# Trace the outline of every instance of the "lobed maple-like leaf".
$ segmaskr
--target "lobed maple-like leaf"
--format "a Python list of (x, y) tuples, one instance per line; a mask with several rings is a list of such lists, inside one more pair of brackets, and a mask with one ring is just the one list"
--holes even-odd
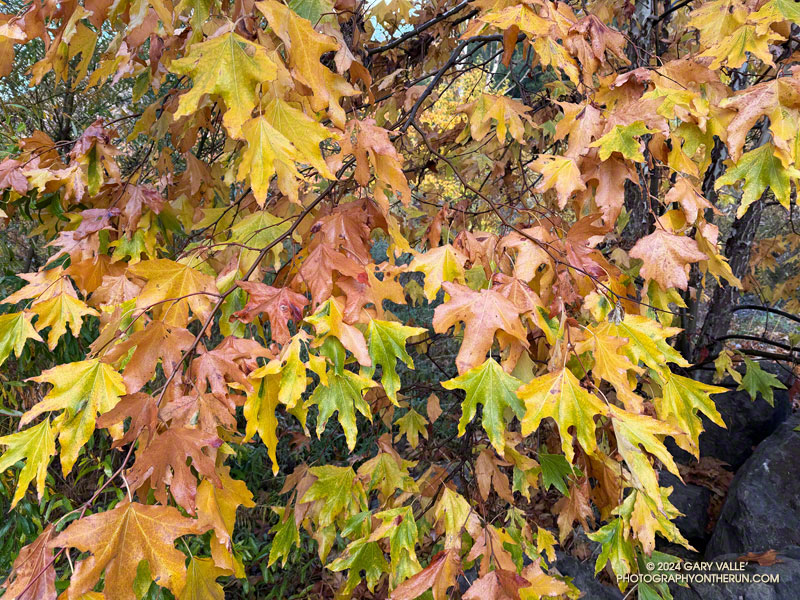
[(31, 380), (43, 383), (50, 383), (53, 387), (41, 401), (23, 415), (20, 421), (21, 425), (27, 424), (43, 412), (64, 411), (53, 420), (53, 427), (58, 433), (58, 439), (61, 447), (60, 458), (64, 476), (70, 472), (81, 449), (91, 437), (95, 427), (96, 417), (111, 410), (126, 392), (122, 377), (112, 367), (95, 359), (60, 365), (46, 371)]
[(249, 323), (253, 321), (257, 315), (264, 313), (269, 320), (273, 339), (282, 345), (289, 341), (291, 336), (287, 322), (292, 321), (297, 325), (302, 319), (304, 307), (308, 305), (308, 301), (306, 297), (287, 288), (277, 288), (258, 282), (240, 281), (236, 284), (248, 293), (249, 298), (247, 303), (243, 309), (234, 313), (233, 317)]
[(78, 562), (66, 593), (67, 600), (78, 599), (84, 593), (93, 589), (103, 573), (105, 589), (121, 600), (135, 600), (134, 581), (139, 563), (144, 560), (148, 565), (150, 574), (159, 584), (178, 595), (182, 592), (186, 578), (185, 555), (174, 547), (176, 538), (189, 534), (200, 534), (203, 530), (197, 521), (183, 517), (178, 510), (173, 507), (124, 502), (110, 510), (84, 517), (72, 523), (49, 543), (50, 547), (75, 548), (82, 552), (91, 552), (90, 556)]
[[(163, 504), (167, 504), (168, 500), (166, 488), (167, 484), (175, 501), (189, 513), (194, 515), (197, 480), (187, 462), (191, 458), (191, 467), (218, 486), (222, 485), (214, 463), (214, 453), (221, 443), (220, 439), (213, 435), (194, 429), (172, 427), (154, 436), (138, 455), (132, 468), (128, 470), (127, 479), (132, 490), (137, 490), (148, 480), (156, 499)], [(203, 451), (211, 448), (211, 457)]]
[(0, 458), (0, 472), (5, 470), (22, 460), (26, 461), (18, 476), (17, 486), (11, 504), (12, 510), (24, 495), (31, 481), (35, 478), (37, 493), (41, 500), (44, 492), (47, 471), (52, 456), (56, 454), (55, 439), (49, 419), (45, 419), (39, 424), (19, 432), (0, 437), (0, 444), (8, 447)]
[(188, 116), (196, 111), (203, 95), (214, 94), (222, 98), (227, 108), (222, 119), (231, 136), (240, 137), (244, 124), (257, 104), (257, 87), (261, 84), (275, 79), (277, 72), (276, 65), (269, 57), (264, 47), (248, 40), (233, 32), (228, 32), (194, 45), (185, 57), (172, 61), (170, 67), (173, 72), (191, 76), (194, 81), (193, 87), (182, 96), (174, 117)]
[(455, 362), (461, 374), (485, 362), (487, 354), (492, 347), (496, 333), (501, 331), (501, 347), (514, 343), (528, 347), (526, 333), (519, 316), (524, 311), (496, 291), (483, 289), (477, 292), (460, 285), (446, 282), (441, 285), (451, 297), (449, 301), (437, 307), (434, 313), (433, 328), (438, 333), (445, 333), (451, 327), (460, 322), (464, 323), (463, 340)]
[(467, 396), (462, 405), (462, 414), (458, 427), (458, 435), (464, 435), (467, 425), (475, 416), (479, 402), (483, 405), (482, 423), (492, 445), (500, 455), (503, 455), (505, 444), (506, 421), (505, 414), (507, 407), (522, 420), (525, 413), (525, 408), (517, 395), (517, 391), (522, 382), (504, 371), (492, 357), (456, 378), (441, 383), (445, 389), (463, 389)]
[(55, 526), (49, 523), (34, 541), (21, 549), (12, 566), (11, 572), (2, 586), (5, 590), (4, 597), (16, 600), (56, 600), (56, 589), (55, 585), (56, 573), (53, 560), (53, 552), (49, 544), (55, 533)]

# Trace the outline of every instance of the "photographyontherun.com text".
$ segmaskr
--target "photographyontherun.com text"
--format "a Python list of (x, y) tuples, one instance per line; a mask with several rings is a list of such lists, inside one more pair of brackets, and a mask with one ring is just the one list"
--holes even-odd
[(754, 583), (778, 583), (780, 578), (778, 573), (750, 573), (745, 571), (747, 563), (739, 562), (708, 561), (704, 562), (693, 562), (647, 563), (647, 570), (656, 572), (626, 574), (619, 578), (619, 582), (635, 584), (640, 583), (684, 583), (688, 584), (697, 583), (715, 584)]

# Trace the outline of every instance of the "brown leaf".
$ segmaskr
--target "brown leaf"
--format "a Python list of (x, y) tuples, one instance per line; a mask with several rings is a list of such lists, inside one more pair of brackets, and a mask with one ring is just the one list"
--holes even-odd
[(302, 295), (285, 288), (277, 288), (258, 282), (238, 281), (237, 285), (249, 294), (249, 300), (243, 309), (234, 313), (232, 317), (248, 323), (253, 321), (258, 314), (265, 313), (270, 321), (272, 338), (281, 345), (285, 344), (291, 336), (288, 326), (290, 320), (297, 324), (302, 320), (303, 310), (308, 303), (308, 299)]
[(314, 304), (317, 305), (323, 302), (330, 296), (333, 289), (333, 276), (334, 272), (344, 276), (357, 278), (366, 276), (363, 267), (347, 256), (336, 251), (326, 244), (320, 244), (307, 256), (293, 281), (294, 286), (303, 285), (310, 291)]
[(666, 232), (658, 228), (655, 232), (637, 241), (629, 253), (631, 257), (641, 259), (644, 263), (639, 273), (647, 280), (655, 280), (665, 291), (675, 288), (686, 290), (688, 286), (688, 270), (691, 263), (709, 259), (700, 249), (696, 241), (687, 237)]
[(744, 562), (756, 563), (762, 566), (770, 566), (783, 561), (777, 557), (777, 550), (772, 549), (762, 552), (749, 552), (742, 556), (738, 557), (737, 561)]
[(185, 581), (185, 555), (174, 547), (175, 539), (183, 535), (203, 533), (203, 529), (197, 521), (183, 517), (176, 508), (172, 507), (123, 502), (111, 510), (84, 517), (72, 523), (50, 543), (50, 547), (76, 548), (82, 552), (91, 552), (91, 556), (78, 562), (70, 581), (67, 598), (72, 600), (93, 589), (103, 572), (105, 572), (105, 591), (117, 600), (136, 600), (133, 585), (139, 563), (143, 560), (147, 561), (151, 575), (162, 586), (179, 595)]
[(498, 468), (501, 466), (510, 466), (507, 462), (498, 460), (497, 456), (493, 452), (488, 449), (484, 449), (478, 457), (475, 464), (475, 473), (479, 489), (481, 496), (484, 500), (488, 499), (490, 490), (493, 487), (499, 496), (510, 503), (514, 505), (514, 500), (509, 483), (508, 477)]
[(54, 526), (50, 523), (34, 541), (21, 549), (12, 566), (11, 572), (2, 586), (6, 591), (2, 597), (17, 600), (56, 600), (55, 575), (52, 547), (48, 544), (55, 533)]
[(468, 590), (462, 597), (465, 600), (520, 600), (519, 590), (530, 585), (528, 581), (514, 572), (500, 569), (498, 569), (480, 577)]
[(431, 589), (434, 600), (446, 600), (448, 589), (455, 585), (461, 562), (457, 552), (451, 549), (440, 552), (433, 557), (427, 567), (399, 585), (390, 593), (390, 600), (415, 600), (426, 591)]
[[(183, 428), (173, 428), (159, 434), (139, 453), (133, 466), (127, 473), (127, 480), (132, 490), (137, 490), (149, 479), (157, 501), (166, 504), (168, 500), (166, 485), (170, 484), (170, 490), (177, 503), (192, 515), (195, 511), (195, 498), (197, 486), (197, 480), (186, 461), (191, 458), (193, 467), (217, 486), (222, 484), (216, 472), (213, 456), (221, 443), (221, 439), (200, 430)], [(212, 449), (212, 457), (203, 453), (206, 448)]]
[(123, 371), (123, 377), (127, 390), (131, 393), (139, 391), (155, 374), (157, 365), (160, 359), (165, 374), (168, 378), (178, 365), (184, 353), (192, 343), (194, 335), (186, 329), (175, 327), (170, 327), (160, 320), (153, 320), (143, 329), (132, 334), (125, 340), (113, 346), (103, 359), (107, 362), (113, 363), (126, 356), (131, 349), (135, 348)]
[(501, 331), (518, 340), (523, 346), (527, 347), (526, 331), (519, 318), (522, 311), (509, 300), (494, 290), (481, 290), (477, 293), (465, 286), (444, 281), (442, 286), (451, 297), (449, 301), (437, 307), (434, 314), (433, 323), (434, 330), (438, 333), (444, 333), (452, 326), (460, 322), (464, 323), (464, 337), (456, 361), (459, 372), (463, 374), (470, 369), (483, 363), (493, 343), (496, 331)]
[(134, 441), (138, 439), (143, 430), (148, 429), (148, 438), (154, 432), (157, 425), (158, 409), (154, 398), (148, 394), (139, 392), (123, 397), (114, 408), (98, 417), (95, 425), (99, 428), (109, 428), (118, 423), (123, 423), (126, 419), (130, 418), (128, 429), (122, 437), (114, 440), (111, 448), (116, 448)]

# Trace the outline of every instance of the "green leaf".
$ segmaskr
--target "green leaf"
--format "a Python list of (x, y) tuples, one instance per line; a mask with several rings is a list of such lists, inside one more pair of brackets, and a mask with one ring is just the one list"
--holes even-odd
[(56, 451), (54, 434), (50, 426), (50, 420), (46, 419), (37, 425), (16, 433), (0, 437), (0, 445), (8, 446), (7, 450), (0, 458), (0, 474), (21, 460), (27, 461), (19, 474), (17, 486), (12, 500), (11, 509), (24, 496), (29, 484), (35, 477), (37, 492), (40, 500), (44, 491), (48, 465)]
[(635, 137), (655, 132), (649, 128), (641, 121), (636, 121), (628, 125), (615, 125), (612, 130), (594, 142), (589, 145), (589, 147), (599, 147), (599, 158), (603, 161), (607, 160), (613, 152), (618, 152), (625, 158), (632, 161), (643, 162), (644, 158), (641, 150), (642, 142)]
[(621, 577), (625, 574), (630, 573), (635, 562), (635, 558), (632, 543), (624, 534), (624, 524), (622, 519), (618, 517), (594, 533), (586, 535), (592, 540), (602, 544), (602, 549), (596, 561), (595, 568), (595, 574), (599, 573), (610, 560), (612, 568), (617, 577)]
[(538, 455), (542, 473), (543, 486), (547, 491), (552, 485), (565, 496), (569, 495), (568, 488), (565, 480), (571, 475), (573, 475), (573, 467), (562, 454), (549, 454), (540, 451)]
[(494, 359), (489, 358), (482, 364), (453, 379), (440, 383), (445, 388), (451, 390), (458, 388), (466, 391), (466, 398), (462, 405), (462, 415), (458, 427), (459, 436), (464, 434), (466, 426), (475, 416), (478, 403), (483, 404), (482, 423), (492, 445), (501, 456), (505, 448), (504, 435), (506, 428), (505, 410), (508, 408), (521, 419), (525, 412), (522, 402), (517, 396), (516, 391), (523, 382), (506, 373)]
[(774, 400), (773, 389), (786, 389), (785, 385), (774, 375), (763, 370), (757, 362), (745, 358), (746, 367), (746, 371), (738, 390), (746, 390), (754, 402), (759, 393), (771, 406), (774, 406)]
[(416, 545), (419, 541), (419, 533), (411, 505), (378, 512), (373, 516), (383, 522), (383, 526), (374, 532), (370, 539), (374, 540), (388, 537), (390, 544), (390, 553), (393, 578), (396, 584), (414, 575), (422, 569), (415, 552)]
[(313, 467), (309, 470), (317, 479), (299, 501), (303, 503), (318, 500), (322, 501), (319, 517), (319, 527), (323, 528), (331, 524), (341, 515), (347, 516), (367, 509), (366, 495), (360, 482), (356, 480), (356, 474), (351, 467), (340, 467), (329, 465)]
[(227, 108), (223, 117), (223, 122), (231, 137), (240, 137), (242, 126), (249, 118), (258, 101), (257, 88), (261, 83), (274, 80), (277, 74), (276, 65), (268, 56), (265, 48), (234, 33), (228, 33), (191, 46), (190, 52), (184, 57), (173, 61), (170, 66), (171, 72), (192, 77), (195, 85), (181, 97), (177, 110), (174, 115), (175, 119), (192, 114), (197, 110), (203, 94), (215, 94), (222, 98)]
[(30, 317), (28, 317), (22, 312), (0, 315), (0, 366), (4, 363), (13, 350), (16, 356), (19, 357), (28, 339), (33, 339), (37, 341), (43, 341), (32, 325)]
[(327, 565), (331, 571), (337, 572), (349, 569), (348, 577), (342, 591), (347, 595), (361, 582), (361, 572), (364, 571), (368, 590), (373, 591), (382, 574), (389, 571), (389, 566), (386, 561), (384, 554), (377, 542), (369, 541), (368, 537), (351, 543), (347, 548), (344, 554)]
[(662, 398), (655, 398), (655, 406), (658, 418), (676, 426), (684, 432), (690, 441), (687, 445), (685, 438), (676, 441), (682, 448), (698, 456), (699, 450), (699, 437), (703, 429), (698, 412), (706, 415), (712, 422), (721, 427), (727, 427), (709, 395), (726, 392), (726, 388), (707, 384), (669, 373), (666, 382), (662, 387)]
[(416, 448), (419, 442), (419, 434), (428, 440), (427, 424), (428, 422), (426, 418), (413, 409), (411, 409), (396, 421), (399, 431), (398, 438), (405, 435), (412, 448)]
[(333, 372), (329, 373), (327, 385), (318, 385), (305, 405), (319, 405), (319, 412), (316, 430), (317, 436), (321, 435), (324, 430), (328, 420), (334, 412), (338, 412), (337, 417), (345, 433), (348, 448), (351, 452), (355, 447), (357, 440), (356, 410), (371, 421), (372, 417), (369, 405), (363, 398), (364, 391), (375, 384), (371, 380), (360, 376), (344, 369), (341, 375)]
[(715, 186), (717, 190), (725, 185), (733, 185), (740, 180), (744, 180), (743, 193), (737, 212), (737, 218), (741, 218), (750, 206), (760, 198), (766, 189), (770, 188), (776, 199), (788, 210), (791, 199), (790, 177), (800, 177), (800, 171), (794, 168), (785, 168), (779, 158), (774, 155), (772, 144), (766, 144), (741, 156), (738, 162), (717, 179)]
[(277, 524), (271, 528), (270, 532), (273, 536), (270, 549), (268, 565), (269, 567), (279, 559), (282, 560), (282, 566), (285, 566), (291, 550), (293, 546), (300, 544), (299, 533), (295, 522), (294, 511), (286, 508), (278, 507), (272, 508), (279, 515), (279, 520)]
[(397, 405), (397, 391), (401, 388), (400, 378), (397, 373), (396, 368), (397, 360), (401, 360), (408, 368), (414, 369), (414, 362), (405, 348), (407, 338), (425, 333), (427, 330), (423, 328), (405, 326), (399, 323), (372, 319), (368, 327), (368, 345), (372, 366), (365, 370), (366, 374), (371, 377), (377, 365), (380, 365), (382, 369), (381, 382), (388, 396)]

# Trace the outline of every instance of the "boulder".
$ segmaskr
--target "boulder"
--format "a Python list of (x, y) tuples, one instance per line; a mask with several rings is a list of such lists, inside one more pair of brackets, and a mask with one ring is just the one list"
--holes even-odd
[(670, 502), (684, 515), (675, 520), (676, 525), (685, 538), (696, 548), (700, 549), (704, 547), (709, 536), (706, 530), (709, 518), (709, 507), (711, 500), (711, 491), (706, 488), (696, 485), (683, 483), (677, 477), (666, 471), (660, 471), (660, 486), (665, 487), (672, 487), (673, 491), (670, 497)]
[(759, 445), (757, 449), (736, 474), (730, 487), (717, 524), (706, 548), (705, 557), (709, 558), (732, 553), (760, 552), (765, 550), (783, 548), (789, 545), (800, 545), (800, 480), (798, 466), (800, 458), (800, 432), (794, 431), (800, 421), (799, 417), (792, 417)]
[[(670, 586), (674, 600), (796, 600), (800, 594), (800, 546), (790, 546), (777, 553), (780, 562), (767, 566), (762, 566), (755, 563), (748, 563), (743, 573), (751, 577), (750, 582), (723, 583), (715, 582), (701, 583), (697, 582), (691, 583), (689, 588)], [(752, 578), (754, 574), (774, 576), (778, 580), (773, 582), (753, 582)], [(735, 562), (740, 554), (727, 554), (716, 558), (714, 562)]]
[(572, 578), (572, 583), (583, 593), (582, 598), (594, 600), (622, 600), (623, 595), (618, 588), (605, 585), (596, 579), (594, 574), (595, 556), (585, 561), (581, 561), (575, 557), (566, 554), (560, 551), (556, 552), (557, 559), (553, 566), (561, 574)]

